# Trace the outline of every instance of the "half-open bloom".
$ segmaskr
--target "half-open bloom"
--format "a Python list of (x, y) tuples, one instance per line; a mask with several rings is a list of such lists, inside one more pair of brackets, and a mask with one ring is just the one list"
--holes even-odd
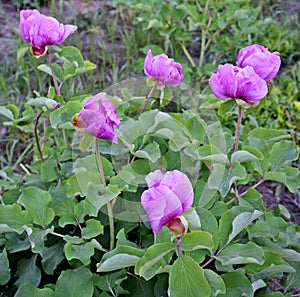
[(246, 66), (252, 66), (255, 72), (261, 77), (265, 80), (271, 80), (278, 72), (281, 64), (280, 55), (278, 52), (271, 52), (263, 46), (258, 44), (254, 44), (241, 49), (238, 53), (236, 62), (237, 66), (242, 68)]
[(257, 74), (252, 67), (248, 66), (240, 68), (231, 64), (226, 64), (224, 65), (219, 65), (218, 67), (217, 74), (213, 73), (210, 78), (209, 83), (212, 90), (216, 97), (221, 98), (228, 98), (239, 99), (249, 103), (257, 102), (264, 98), (268, 92), (267, 82)]
[(115, 143), (117, 142), (117, 137), (114, 130), (114, 127), (120, 127), (120, 121), (115, 108), (114, 104), (107, 98), (105, 93), (101, 92), (89, 99), (83, 107), (81, 111), (77, 114), (73, 116), (73, 125), (75, 129), (81, 130), (98, 138), (99, 138), (111, 141)]
[(164, 174), (159, 170), (149, 173), (146, 177), (146, 181), (148, 185), (148, 189), (143, 192), (141, 198), (141, 202), (146, 212), (150, 225), (155, 233), (158, 233), (164, 225), (166, 225), (177, 217), (181, 216), (183, 212), (187, 211), (191, 206), (193, 202), (194, 196), (193, 188), (191, 182), (185, 174), (178, 170), (169, 171)]
[(52, 45), (59, 44), (63, 43), (65, 39), (77, 29), (77, 27), (72, 25), (65, 25), (58, 22), (55, 18), (46, 16), (42, 14), (37, 10), (32, 10), (29, 9), (25, 10), (21, 10), (20, 15), (20, 31), (22, 39), (27, 42), (31, 44), (31, 49), (32, 53), (36, 56), (40, 56), (44, 54), (47, 49), (47, 45)]
[(171, 58), (164, 54), (156, 55), (158, 56), (153, 56), (151, 50), (148, 50), (148, 52), (144, 62), (144, 72), (147, 76), (151, 77), (161, 84), (166, 84), (172, 86), (176, 86), (180, 84), (183, 80), (182, 67), (180, 63), (176, 62)]

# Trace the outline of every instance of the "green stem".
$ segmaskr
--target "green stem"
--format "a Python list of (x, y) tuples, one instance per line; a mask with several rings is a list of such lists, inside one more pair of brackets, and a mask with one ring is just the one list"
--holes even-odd
[[(210, 20), (208, 24), (207, 23), (207, 28), (202, 28), (201, 33), (201, 45), (199, 61), (199, 66), (201, 67), (203, 66), (205, 53), (207, 47), (206, 44), (206, 35), (208, 28), (210, 24)], [(204, 13), (206, 16), (208, 13), (208, 8), (210, 0), (207, 0), (205, 4)]]
[[(106, 205), (107, 207), (107, 211), (109, 220), (110, 238), (110, 249), (111, 251), (114, 247), (114, 229), (113, 210), (112, 205), (109, 201)], [(105, 187), (106, 187), (106, 183), (104, 173), (103, 167), (100, 154), (98, 142), (97, 138), (95, 136), (95, 142), (96, 154), (98, 165), (100, 176), (102, 182)]]
[(196, 65), (194, 61), (186, 48), (184, 44), (180, 42), (179, 44), (181, 47), (183, 51), (190, 63), (191, 63), (192, 67), (195, 67)]
[(150, 91), (146, 99), (146, 101), (141, 111), (143, 113), (145, 110), (149, 102), (150, 98), (151, 98), (154, 91), (157, 85), (157, 82), (155, 82)]
[(47, 57), (48, 61), (52, 76), (54, 85), (56, 92), (56, 93), (59, 97), (60, 95), (61, 97), (60, 88), (57, 81), (53, 67), (51, 59), (51, 56), (49, 52), (47, 50)]
[(43, 163), (44, 159), (43, 161), (43, 155), (39, 141), (39, 138), (37, 130), (38, 128), (38, 123), (39, 119), (41, 116), (43, 112), (42, 110), (37, 116), (35, 121), (34, 128), (34, 134), (36, 142), (37, 148), (40, 158), (41, 163)]

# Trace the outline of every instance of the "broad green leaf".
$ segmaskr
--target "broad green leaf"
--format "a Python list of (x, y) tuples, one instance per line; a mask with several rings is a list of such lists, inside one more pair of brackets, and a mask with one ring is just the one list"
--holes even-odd
[(79, 297), (77, 296), (84, 297), (92, 297), (94, 292), (93, 276), (89, 269), (85, 268), (83, 265), (78, 268), (73, 270), (66, 270), (62, 272), (57, 281), (55, 288), (55, 297)]
[[(59, 226), (63, 227), (68, 224), (71, 224), (76, 225), (75, 214), (74, 208), (75, 208), (77, 201), (78, 200), (75, 200), (73, 196), (69, 197), (67, 194), (67, 186), (66, 182), (62, 183), (59, 183), (56, 187), (52, 188), (50, 192), (53, 200), (51, 204), (51, 206), (54, 210), (55, 211), (55, 215), (59, 217)], [(67, 183), (72, 179), (76, 181), (76, 185), (78, 185), (76, 178), (73, 175), (73, 179), (72, 177), (68, 179)], [(70, 181), (70, 187), (74, 190), (76, 190), (73, 185)]]
[(47, 235), (48, 234), (54, 230), (54, 227), (53, 227), (49, 229), (45, 229), (32, 227), (32, 228), (25, 226), (24, 228), (28, 235), (28, 238), (30, 242), (32, 251), (35, 253), (38, 253), (44, 249), (44, 244), (45, 238)]
[(286, 140), (282, 140), (282, 141), (275, 143), (271, 150), (270, 155), (270, 160), (271, 164), (270, 169), (272, 170), (276, 170), (285, 165), (285, 164), (294, 160), (298, 157), (298, 153), (294, 145), (291, 141)]
[(252, 161), (254, 160), (258, 160), (259, 158), (255, 155), (245, 150), (241, 150), (234, 152), (231, 157), (231, 163), (233, 164), (237, 162), (241, 163), (246, 162)]
[(6, 284), (10, 279), (10, 270), (9, 261), (7, 255), (7, 253), (5, 249), (3, 249), (3, 250), (0, 254), (0, 286), (2, 286)]
[(236, 107), (236, 103), (235, 100), (229, 99), (220, 104), (218, 110), (218, 115), (222, 117), (227, 114), (233, 114)]
[(53, 292), (50, 288), (46, 288), (40, 289), (36, 287), (31, 284), (24, 284), (18, 289), (14, 296), (15, 297), (54, 297), (54, 290)]
[(47, 160), (41, 164), (41, 180), (46, 183), (51, 182), (57, 179), (58, 179), (59, 175), (58, 174), (58, 164), (57, 160), (53, 159), (49, 159)]
[(3, 106), (0, 106), (0, 117), (1, 115), (13, 121), (14, 120), (14, 116), (11, 110)]
[(55, 129), (59, 126), (58, 125), (63, 121), (61, 121), (61, 117), (64, 112), (64, 108), (60, 108), (53, 110), (50, 114), (50, 119), (51, 127)]
[(133, 247), (119, 245), (113, 250), (105, 254), (101, 260), (97, 265), (97, 272), (105, 272), (112, 271), (132, 266), (135, 266), (139, 259), (144, 255), (144, 251)]
[(58, 266), (65, 257), (63, 250), (64, 245), (63, 241), (58, 241), (58, 242), (54, 244), (49, 247), (45, 247), (40, 253), (40, 254), (42, 258), (42, 266), (45, 273), (52, 275), (57, 266)]
[(284, 273), (282, 272), (291, 273), (295, 273), (296, 271), (290, 264), (282, 259), (282, 257), (270, 250), (265, 250), (264, 253), (265, 257), (265, 261), (262, 265), (253, 263), (245, 265), (245, 271), (248, 273), (258, 273), (262, 274), (264, 273), (268, 274), (272, 277), (274, 277), (279, 273)]
[[(243, 206), (235, 206), (230, 209), (226, 211), (223, 213), (219, 222), (220, 247), (224, 247), (229, 241), (229, 235), (232, 234), (231, 237), (233, 234), (233, 220), (240, 214), (247, 214), (251, 216), (253, 212), (253, 209)], [(238, 219), (239, 220), (235, 222), (237, 222), (240, 220)]]
[(51, 195), (47, 192), (35, 187), (27, 187), (29, 188), (24, 188), (22, 193), (19, 199), (18, 198), (18, 203), (22, 204), (26, 209), (32, 218), (33, 222), (41, 226), (46, 226), (51, 223), (55, 216), (54, 210), (50, 206), (52, 199)]
[(218, 245), (219, 241), (218, 227), (218, 223), (215, 216), (212, 213), (212, 212), (200, 207), (197, 207), (196, 210), (199, 216), (201, 224), (201, 230), (208, 232), (212, 235), (212, 237), (214, 244), (214, 251)]
[(227, 244), (229, 242), (244, 229), (247, 227), (255, 220), (259, 217), (263, 215), (263, 212), (256, 210), (252, 211), (254, 212), (244, 212), (239, 214), (233, 219), (232, 224), (232, 231), (229, 236)]
[(233, 244), (224, 249), (217, 257), (217, 261), (218, 259), (222, 264), (223, 265), (228, 265), (241, 264), (250, 263), (263, 264), (265, 259), (263, 249), (254, 243), (253, 242), (249, 242), (245, 244)]
[(188, 223), (189, 228), (191, 231), (198, 230), (201, 228), (201, 224), (199, 215), (198, 214), (195, 209), (191, 207), (189, 210), (184, 213), (184, 216)]
[(16, 204), (10, 205), (6, 205), (0, 204), (0, 233), (14, 231), (20, 234), (24, 231), (23, 225), (30, 225), (32, 221), (31, 220), (30, 216), (27, 210), (23, 211), (21, 207), (20, 206)]
[(215, 297), (219, 295), (220, 294), (225, 294), (226, 290), (225, 284), (223, 280), (220, 275), (213, 271), (208, 269), (205, 269), (204, 272), (205, 277), (207, 280), (212, 290), (212, 292), (211, 297)]
[(16, 282), (16, 286), (19, 287), (24, 284), (31, 284), (35, 286), (39, 286), (41, 279), (41, 274), (40, 269), (36, 266), (36, 262), (37, 254), (35, 254), (35, 255), (28, 259), (24, 258), (18, 262), (17, 271), (16, 275), (17, 274), (18, 278)]
[[(200, 146), (198, 150), (199, 154), (199, 159), (203, 161), (207, 161), (213, 164), (218, 163), (225, 165), (228, 164), (228, 159), (227, 155), (222, 152), (219, 148), (213, 145), (203, 145), (205, 146)], [(225, 168), (223, 165), (223, 170), (224, 172)]]
[(18, 49), (17, 54), (17, 59), (18, 61), (23, 58), (28, 51), (29, 51), (30, 47), (30, 45), (28, 44), (26, 44), (22, 46)]
[(175, 134), (170, 138), (169, 145), (170, 149), (175, 152), (179, 152), (180, 151), (189, 144), (190, 144), (190, 141), (187, 136), (182, 133), (177, 131), (177, 132), (173, 133)]
[(77, 67), (83, 67), (84, 65), (84, 63), (82, 55), (79, 49), (75, 47), (71, 46), (66, 46), (60, 51), (59, 55), (63, 60), (69, 62), (67, 63), (72, 64), (74, 61), (76, 66)]
[(163, 268), (168, 264), (163, 258), (168, 254), (175, 251), (176, 247), (175, 243), (169, 242), (164, 242), (166, 243), (161, 243), (155, 244), (149, 247), (145, 253), (140, 259), (136, 265), (135, 268), (135, 273), (143, 277), (148, 281), (150, 279), (156, 274), (162, 272)]
[(245, 275), (235, 272), (230, 272), (225, 274), (221, 275), (226, 287), (226, 292), (227, 293), (218, 295), (218, 296), (231, 297), (243, 296), (244, 297), (253, 297), (254, 295), (253, 289), (251, 284), (247, 277)]
[(130, 172), (129, 171), (121, 170), (117, 175), (112, 177), (110, 180), (110, 184), (118, 187), (120, 191), (123, 191), (136, 192), (138, 185), (137, 186), (135, 175), (134, 175)]
[[(100, 174), (97, 161), (96, 156), (95, 154), (88, 155), (88, 156), (76, 159), (76, 160), (73, 164), (73, 171), (76, 173), (82, 171), (94, 172), (100, 176)], [(102, 156), (101, 157), (101, 161), (105, 177), (108, 178), (115, 175), (115, 174), (112, 163), (106, 158)]]
[(260, 128), (253, 129), (249, 134), (249, 136), (252, 136), (256, 138), (261, 139), (267, 142), (277, 142), (284, 139), (289, 139), (290, 137), (290, 135), (288, 133), (280, 131), (280, 130), (269, 129), (260, 127)]
[(161, 156), (160, 148), (159, 147), (158, 143), (154, 141), (154, 142), (151, 143), (147, 145), (141, 149), (137, 150), (134, 154), (136, 157), (146, 159), (153, 163), (157, 161)]
[(193, 231), (186, 234), (186, 235), (182, 237), (182, 242), (180, 248), (183, 251), (192, 251), (200, 249), (206, 249), (210, 251), (212, 253), (214, 246), (214, 244), (213, 239), (211, 234), (205, 231)]
[(169, 281), (170, 297), (181, 297), (185, 296), (194, 297), (199, 297), (199, 293), (201, 292), (201, 297), (211, 297), (211, 289), (207, 280), (204, 274), (204, 270), (191, 258), (187, 256), (182, 256), (176, 259), (170, 271)]
[(109, 292), (110, 291), (120, 284), (123, 280), (127, 279), (126, 271), (124, 270), (120, 270), (122, 271), (111, 272), (113, 273), (107, 273), (105, 274), (94, 278), (94, 284), (102, 290), (104, 290)]
[(32, 106), (45, 107), (51, 110), (53, 110), (58, 106), (58, 102), (52, 99), (51, 99), (44, 97), (38, 97), (40, 98), (35, 98), (28, 101), (27, 100), (27, 104), (31, 105)]
[(201, 119), (196, 118), (196, 116), (194, 116), (187, 120), (185, 127), (190, 135), (192, 140), (196, 139), (199, 143), (203, 143), (204, 138), (206, 131), (206, 126), (205, 122)]
[(232, 184), (237, 181), (245, 179), (247, 175), (245, 168), (240, 164), (237, 161), (236, 163), (232, 165), (234, 166), (232, 170), (230, 172), (224, 165), (220, 164), (214, 164), (214, 169), (211, 175), (209, 176), (208, 181), (208, 185), (210, 189), (217, 189), (221, 194), (224, 198), (227, 195), (230, 189)]
[(94, 219), (90, 219), (85, 222), (86, 226), (87, 227), (82, 228), (81, 234), (82, 232), (82, 237), (86, 239), (90, 239), (96, 237), (101, 234), (103, 234), (103, 230), (104, 230), (103, 226), (99, 220)]
[(265, 177), (264, 175), (265, 180), (269, 180), (276, 181), (282, 183), (288, 188), (290, 192), (294, 193), (298, 191), (300, 183), (300, 171), (295, 167), (284, 167), (275, 172), (274, 171), (268, 172), (266, 172)]
[(265, 213), (265, 217), (264, 220), (259, 220), (253, 225), (248, 227), (249, 236), (251, 236), (251, 238), (270, 238), (276, 241), (282, 236), (280, 235), (286, 233), (287, 223), (282, 218), (273, 216), (272, 212), (269, 211)]
[(81, 244), (73, 244), (69, 242), (64, 246), (64, 250), (67, 260), (77, 259), (81, 261), (84, 265), (86, 265), (90, 264), (90, 259), (91, 257), (94, 253), (94, 246), (92, 242), (88, 242)]
[[(54, 63), (52, 63), (53, 68), (56, 78), (59, 82), (62, 82), (64, 80), (63, 75), (62, 69), (61, 68), (58, 64)], [(37, 69), (48, 74), (48, 75), (52, 76), (52, 71), (50, 67), (49, 66), (45, 64), (42, 64), (38, 66)]]

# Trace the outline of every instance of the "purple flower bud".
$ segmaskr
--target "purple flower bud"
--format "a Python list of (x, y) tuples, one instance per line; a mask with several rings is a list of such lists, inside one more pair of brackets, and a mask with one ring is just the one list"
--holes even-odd
[(254, 44), (241, 49), (238, 53), (236, 62), (237, 66), (242, 68), (246, 66), (252, 66), (255, 72), (261, 77), (265, 80), (271, 80), (278, 72), (281, 64), (280, 55), (278, 52), (271, 53), (268, 49), (263, 46), (256, 44)]
[(98, 138), (99, 138), (111, 141), (115, 143), (117, 142), (117, 137), (114, 131), (114, 127), (120, 127), (120, 122), (115, 107), (111, 101), (107, 98), (105, 93), (101, 92), (96, 95), (88, 100), (79, 113), (73, 116), (73, 125), (76, 129), (81, 130)]
[(144, 73), (148, 76), (154, 78), (158, 83), (165, 84), (172, 86), (176, 86), (180, 84), (183, 80), (182, 67), (180, 63), (176, 62), (172, 58), (168, 58), (168, 56), (164, 54), (153, 56), (151, 50), (148, 50), (147, 56), (146, 56), (144, 64)]
[(29, 10), (22, 10), (20, 13), (20, 30), (21, 36), (24, 41), (29, 42), (32, 46), (31, 50), (34, 55), (39, 56), (43, 55), (46, 51), (46, 46), (49, 45), (60, 44), (71, 34), (78, 28), (72, 25), (66, 25), (59, 23), (56, 19), (52, 17), (48, 17), (40, 13), (36, 10)]
[(213, 73), (210, 78), (209, 83), (212, 90), (216, 97), (221, 98), (227, 98), (240, 99), (248, 103), (258, 102), (265, 97), (268, 92), (268, 88), (265, 80), (255, 73), (254, 69), (249, 66), (243, 67), (245, 68), (240, 68), (231, 64), (226, 64), (224, 65), (219, 65), (218, 67), (217, 74)]
[(167, 224), (176, 217), (180, 216), (191, 207), (194, 197), (193, 188), (191, 183), (185, 174), (178, 170), (169, 171), (163, 174), (160, 169), (146, 175), (146, 180), (148, 185), (148, 189), (144, 191), (141, 197), (141, 202), (146, 212), (150, 224), (154, 232), (158, 233), (163, 226)]

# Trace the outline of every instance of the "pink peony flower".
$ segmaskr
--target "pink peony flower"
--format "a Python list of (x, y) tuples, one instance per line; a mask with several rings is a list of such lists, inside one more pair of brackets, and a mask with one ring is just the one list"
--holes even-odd
[(62, 42), (78, 28), (72, 25), (66, 25), (59, 23), (56, 19), (52, 17), (48, 17), (40, 13), (39, 11), (27, 9), (20, 12), (20, 30), (21, 36), (23, 40), (30, 43), (32, 47), (31, 48), (32, 53), (36, 56), (40, 56), (44, 54), (47, 49), (47, 45), (61, 44)]
[(271, 53), (268, 49), (263, 46), (256, 44), (254, 44), (241, 49), (238, 53), (236, 62), (237, 66), (242, 68), (246, 66), (252, 66), (255, 72), (261, 77), (265, 80), (271, 80), (278, 72), (281, 64), (280, 55), (278, 52)]
[(183, 80), (182, 67), (180, 63), (176, 62), (172, 58), (168, 58), (168, 56), (164, 54), (153, 56), (151, 50), (148, 50), (147, 56), (146, 56), (144, 64), (144, 71), (146, 75), (153, 78), (158, 82), (162, 84), (166, 84), (172, 86), (176, 86), (180, 84)]
[(76, 129), (81, 130), (98, 138), (109, 140), (115, 143), (117, 142), (117, 138), (114, 131), (114, 127), (120, 127), (120, 122), (116, 110), (112, 102), (107, 98), (105, 93), (101, 92), (96, 95), (88, 100), (79, 113), (73, 116), (73, 125)]
[(221, 98), (228, 98), (239, 99), (249, 103), (257, 102), (264, 98), (268, 92), (268, 88), (265, 80), (261, 78), (258, 74), (256, 74), (253, 68), (249, 66), (243, 67), (245, 68), (240, 68), (231, 64), (226, 64), (224, 65), (219, 65), (218, 67), (217, 74), (213, 73), (210, 78), (209, 83), (212, 90), (216, 97)]
[(158, 233), (163, 226), (167, 225), (177, 217), (181, 216), (183, 212), (187, 211), (192, 205), (194, 197), (193, 188), (191, 183), (185, 174), (178, 170), (169, 171), (164, 174), (159, 170), (150, 173), (145, 177), (149, 188), (143, 192), (141, 198), (141, 202), (146, 212), (150, 224), (154, 232)]

